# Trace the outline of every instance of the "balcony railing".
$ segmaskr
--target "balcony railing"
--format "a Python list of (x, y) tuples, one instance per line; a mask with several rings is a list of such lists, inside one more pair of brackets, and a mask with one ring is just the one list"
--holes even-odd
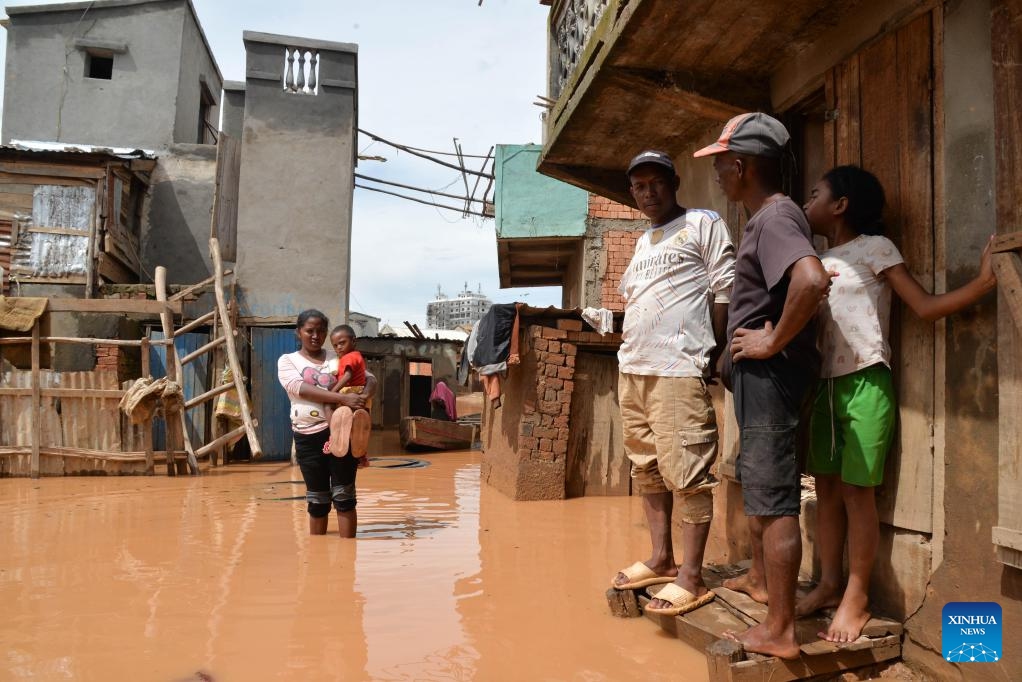
[(558, 98), (577, 67), (580, 58), (610, 0), (564, 0), (556, 10), (555, 18), (551, 25), (552, 41), (551, 97)]
[(319, 94), (317, 89), (319, 56), (318, 51), (299, 48), (285, 47), (286, 67), (284, 82), (284, 88), (286, 92), (297, 94)]

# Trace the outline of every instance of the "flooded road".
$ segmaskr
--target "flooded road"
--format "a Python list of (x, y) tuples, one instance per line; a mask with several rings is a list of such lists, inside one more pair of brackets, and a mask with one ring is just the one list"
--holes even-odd
[(196, 477), (0, 479), (0, 642), (0, 678), (191, 680), (199, 670), (217, 680), (706, 680), (705, 659), (646, 620), (610, 617), (603, 593), (615, 570), (649, 554), (638, 498), (588, 498), (558, 502), (515, 503), (479, 482), (479, 452), (415, 455), (431, 465), (420, 468), (383, 468), (384, 457), (359, 474), (359, 539), (308, 536), (304, 499), (299, 473), (283, 463), (237, 464)]

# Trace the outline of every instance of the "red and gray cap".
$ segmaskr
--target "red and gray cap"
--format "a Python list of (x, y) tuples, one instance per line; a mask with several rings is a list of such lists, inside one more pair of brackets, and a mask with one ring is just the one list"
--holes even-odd
[(782, 155), (784, 147), (790, 139), (788, 132), (782, 123), (769, 115), (759, 112), (741, 114), (730, 119), (724, 128), (718, 141), (695, 152), (693, 157), (701, 157), (730, 151), (740, 154), (778, 158)]
[(634, 169), (641, 165), (648, 164), (653, 164), (661, 166), (671, 171), (672, 175), (675, 174), (675, 167), (670, 157), (666, 152), (655, 150), (646, 150), (635, 156), (630, 162), (625, 175), (630, 175)]

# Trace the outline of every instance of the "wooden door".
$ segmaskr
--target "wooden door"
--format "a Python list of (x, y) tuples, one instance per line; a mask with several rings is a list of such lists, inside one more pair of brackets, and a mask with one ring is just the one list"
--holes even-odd
[(630, 495), (630, 463), (624, 453), (620, 414), (617, 396), (618, 371), (616, 355), (612, 354), (580, 351), (576, 357), (576, 363), (570, 417), (566, 470), (566, 497), (602, 495)]
[(1018, 189), (1022, 182), (1022, 126), (1019, 115), (1022, 104), (1022, 0), (996, 0), (991, 7), (992, 53), (996, 56), (993, 64), (995, 135), (997, 141), (995, 198), (999, 247), (1005, 252), (995, 255), (994, 263), (998, 278), (998, 339), (999, 458), (998, 477), (998, 521), (992, 532), (998, 560), (1017, 569), (1022, 569), (1022, 406), (1022, 257), (1022, 205), (1018, 197)]
[[(934, 194), (934, 158), (933, 17), (928, 12), (872, 44), (832, 70), (825, 81), (829, 114), (824, 136), (829, 165), (858, 164), (875, 174), (883, 185), (888, 199), (885, 213), (886, 233), (902, 251), (907, 268), (928, 291), (934, 291), (935, 225)], [(877, 494), (881, 520), (896, 527), (928, 533), (932, 532), (935, 394), (935, 335), (933, 323), (920, 320), (902, 304), (893, 305), (891, 322), (894, 372), (899, 404), (898, 435), (887, 462), (884, 485)]]

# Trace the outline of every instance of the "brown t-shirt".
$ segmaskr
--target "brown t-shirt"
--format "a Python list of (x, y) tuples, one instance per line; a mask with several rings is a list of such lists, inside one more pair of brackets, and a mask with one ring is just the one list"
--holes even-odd
[[(802, 210), (787, 196), (761, 208), (747, 223), (736, 257), (735, 277), (730, 300), (727, 336), (729, 345), (736, 328), (762, 329), (768, 319), (775, 327), (782, 314), (790, 280), (788, 269), (798, 260), (807, 256), (817, 257), (812, 242), (810, 227)], [(816, 347), (816, 321), (814, 317), (795, 337), (781, 353), (785, 359), (802, 367), (818, 371), (821, 358)]]

